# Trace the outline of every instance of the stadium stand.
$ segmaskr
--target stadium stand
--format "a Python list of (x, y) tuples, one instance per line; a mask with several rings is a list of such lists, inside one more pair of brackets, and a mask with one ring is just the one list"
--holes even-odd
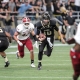
[[(40, 17), (45, 10), (43, 9), (43, 5), (46, 5), (48, 1), (48, 0), (47, 1), (45, 0), (0, 0), (0, 15), (5, 15), (7, 11), (9, 14), (10, 12), (10, 16), (14, 16), (14, 22), (12, 22), (12, 27), (16, 28), (17, 24), (21, 23), (21, 19), (25, 16), (28, 16), (34, 24), (41, 19), (40, 18)], [(69, 8), (73, 9), (74, 13), (73, 12), (73, 17), (77, 18), (76, 19), (76, 22), (79, 23), (80, 19), (80, 11), (76, 11), (74, 8), (75, 5), (73, 4), (75, 3), (74, 0), (49, 0), (50, 1), (52, 2), (50, 4), (54, 5), (53, 6), (53, 11), (52, 9), (51, 18), (53, 16), (54, 17), (55, 15), (55, 18), (58, 22), (63, 23), (60, 19), (56, 13), (54, 16), (54, 12), (57, 10), (54, 10), (58, 8), (55, 6), (57, 2), (59, 5), (58, 5), (59, 7), (62, 3), (64, 5), (66, 9), (70, 9)], [(17, 15), (20, 13), (18, 11), (22, 5), (26, 5), (28, 4), (33, 7), (29, 9), (25, 8), (24, 13), (26, 15), (22, 16)], [(3, 18), (0, 18), (0, 25), (4, 27), (3, 20)], [(46, 11), (50, 12), (49, 11), (50, 6), (47, 7), (48, 6), (45, 6), (46, 8)], [(61, 16), (61, 13), (58, 14)]]

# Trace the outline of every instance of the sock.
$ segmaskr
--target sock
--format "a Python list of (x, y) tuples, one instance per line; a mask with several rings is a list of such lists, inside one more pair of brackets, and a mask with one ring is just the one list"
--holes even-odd
[(5, 58), (4, 56), (5, 62), (9, 61), (8, 60), (7, 55)]
[(34, 63), (34, 60), (31, 60), (31, 64)]
[(38, 65), (42, 65), (40, 60), (38, 63)]

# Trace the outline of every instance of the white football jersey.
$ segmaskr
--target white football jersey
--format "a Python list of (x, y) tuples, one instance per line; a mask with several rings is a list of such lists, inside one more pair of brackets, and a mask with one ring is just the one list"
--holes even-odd
[(16, 28), (17, 32), (19, 32), (19, 35), (16, 37), (20, 40), (24, 40), (27, 39), (30, 35), (31, 30), (35, 29), (34, 28), (34, 26), (31, 22), (28, 27), (26, 27), (25, 29), (24, 24), (19, 24)]
[(75, 41), (79, 44), (80, 44), (80, 22), (77, 27), (77, 31), (75, 36), (74, 37)]

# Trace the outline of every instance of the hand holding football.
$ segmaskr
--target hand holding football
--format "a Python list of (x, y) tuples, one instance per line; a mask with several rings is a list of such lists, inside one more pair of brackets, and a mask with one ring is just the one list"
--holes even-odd
[(42, 41), (46, 39), (46, 38), (45, 34), (41, 33), (40, 35), (39, 33), (39, 40)]

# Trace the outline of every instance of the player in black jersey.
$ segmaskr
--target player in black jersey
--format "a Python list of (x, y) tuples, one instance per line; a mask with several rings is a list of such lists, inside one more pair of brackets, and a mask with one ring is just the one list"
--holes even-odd
[(4, 31), (6, 30), (0, 27), (0, 55), (4, 58), (5, 62), (5, 63), (4, 67), (8, 67), (10, 63), (9, 62), (5, 52), (4, 51), (8, 48), (9, 44), (10, 41), (11, 43), (11, 36), (8, 32)]
[(67, 18), (67, 13), (63, 14), (65, 13), (60, 14), (62, 15), (62, 22), (63, 20), (62, 24), (63, 23), (61, 32), (64, 38), (65, 40), (66, 38), (65, 37), (67, 29), (65, 24), (66, 16)]
[[(50, 16), (46, 11), (42, 16), (42, 20), (39, 22), (35, 24), (35, 25), (37, 29), (37, 33), (36, 33), (38, 40), (39, 38), (40, 44), (39, 42), (39, 47), (38, 60), (39, 60), (38, 63), (38, 70), (40, 70), (42, 65), (41, 62), (43, 55), (43, 53), (47, 55), (49, 58), (51, 56), (52, 48), (53, 50), (54, 36), (54, 30), (56, 30), (59, 34), (61, 38), (61, 40), (64, 44), (65, 42), (65, 41), (62, 36), (61, 33), (56, 25), (56, 21), (54, 20), (50, 20)], [(45, 34), (46, 38), (47, 39), (43, 40), (39, 37), (39, 33), (40, 35), (41, 33)], [(45, 52), (44, 49), (46, 45), (47, 49)]]

